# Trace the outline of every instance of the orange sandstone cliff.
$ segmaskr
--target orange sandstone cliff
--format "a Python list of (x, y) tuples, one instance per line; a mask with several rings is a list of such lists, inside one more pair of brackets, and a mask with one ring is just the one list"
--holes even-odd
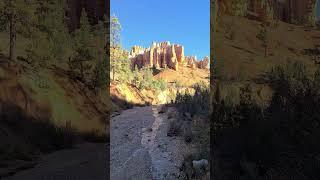
[(133, 46), (129, 54), (129, 58), (131, 59), (132, 65), (133, 68), (138, 67), (138, 68), (147, 67), (153, 67), (157, 69), (162, 68), (167, 68), (175, 70), (179, 70), (179, 66), (194, 68), (198, 68), (203, 69), (208, 68), (209, 58), (207, 57), (200, 61), (199, 62), (195, 56), (184, 56), (184, 46), (177, 44), (172, 44), (168, 41), (166, 42), (157, 43), (153, 42), (150, 48), (144, 48), (140, 46)]

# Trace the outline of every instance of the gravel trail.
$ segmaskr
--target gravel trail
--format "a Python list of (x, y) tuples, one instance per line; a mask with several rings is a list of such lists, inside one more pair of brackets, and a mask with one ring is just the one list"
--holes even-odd
[(168, 137), (167, 132), (170, 120), (167, 119), (167, 113), (173, 111), (175, 110), (171, 107), (166, 113), (158, 114), (162, 106), (149, 106), (145, 107), (136, 107), (132, 109), (124, 111), (120, 115), (113, 118), (111, 124), (111, 148), (110, 152), (111, 162), (110, 175), (111, 173), (111, 179), (128, 180), (126, 179), (135, 180), (167, 180), (180, 179), (180, 167), (182, 163), (185, 152), (188, 148), (182, 137)]

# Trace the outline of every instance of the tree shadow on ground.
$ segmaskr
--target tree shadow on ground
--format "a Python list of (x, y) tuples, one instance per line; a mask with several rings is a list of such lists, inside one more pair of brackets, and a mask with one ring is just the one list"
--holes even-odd
[(108, 143), (110, 140), (108, 133), (103, 134), (95, 131), (89, 132), (82, 132), (75, 129), (68, 123), (64, 126), (56, 126), (50, 119), (50, 114), (47, 114), (47, 118), (37, 119), (29, 115), (20, 107), (12, 103), (0, 101), (0, 162), (1, 162), (0, 169), (0, 177), (5, 177), (13, 175), (22, 170), (34, 167), (42, 154), (52, 153), (53, 152), (64, 149), (71, 149), (75, 147), (75, 145), (83, 142), (104, 143)]

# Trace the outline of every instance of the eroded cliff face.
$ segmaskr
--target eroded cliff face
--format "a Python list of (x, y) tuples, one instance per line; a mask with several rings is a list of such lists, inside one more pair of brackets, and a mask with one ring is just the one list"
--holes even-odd
[(263, 21), (269, 18), (274, 18), (284, 22), (290, 23), (301, 24), (314, 24), (316, 19), (315, 20), (316, 14), (316, 5), (318, 0), (268, 0), (264, 1), (258, 0), (241, 0), (236, 2), (236, 0), (217, 0), (219, 8), (219, 14), (239, 15), (248, 17)]
[(184, 46), (177, 44), (172, 44), (171, 45), (169, 41), (165, 42), (158, 43), (154, 43), (148, 48), (144, 48), (140, 46), (133, 46), (130, 52), (129, 57), (131, 60), (133, 68), (138, 67), (138, 68), (147, 67), (154, 67), (158, 69), (161, 68), (169, 68), (175, 70), (179, 70), (179, 66), (188, 66), (192, 68), (208, 68), (209, 58), (207, 57), (200, 61), (197, 61), (196, 57), (185, 57), (184, 52)]
[(191, 87), (183, 87), (179, 88), (169, 87), (166, 90), (162, 91), (157, 91), (150, 89), (146, 89), (140, 90), (133, 86), (126, 84), (111, 84), (110, 90), (111, 96), (112, 97), (116, 97), (130, 103), (143, 105), (147, 104), (156, 105), (169, 103), (173, 101), (174, 101), (177, 96), (177, 94), (188, 94), (193, 95), (195, 91), (195, 89)]
[(274, 10), (275, 14), (280, 20), (288, 23), (305, 24), (314, 24), (316, 19), (315, 20), (316, 14), (316, 6), (317, 0), (272, 0), (271, 3)]
[(102, 19), (104, 15), (110, 14), (110, 9), (109, 11), (110, 4), (105, 0), (68, 0), (66, 1), (68, 8), (66, 11), (66, 14), (68, 18), (68, 25), (70, 30), (72, 31), (79, 27), (80, 20), (81, 14), (82, 9), (85, 9), (88, 15), (91, 24), (93, 24), (97, 23), (100, 18), (100, 20)]

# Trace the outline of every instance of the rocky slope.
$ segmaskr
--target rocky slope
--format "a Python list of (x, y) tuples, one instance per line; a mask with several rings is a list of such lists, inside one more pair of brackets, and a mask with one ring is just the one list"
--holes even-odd
[[(44, 154), (50, 152), (67, 147), (72, 145), (71, 136), (66, 135), (68, 131), (62, 130), (63, 127), (73, 129), (75, 133), (83, 134), (94, 132), (105, 136), (109, 128), (108, 113), (108, 105), (106, 97), (106, 93), (96, 94), (84, 86), (81, 82), (70, 79), (66, 71), (62, 69), (54, 67), (38, 71), (29, 64), (18, 61), (10, 61), (6, 58), (0, 55), (0, 84), (1, 88), (0, 99), (0, 160), (2, 164), (0, 168), (0, 179), (4, 176), (10, 175), (19, 171), (37, 163), (39, 158)], [(69, 141), (65, 141), (70, 137)]]
[(189, 92), (191, 93), (194, 91), (192, 87), (194, 85), (202, 82), (209, 85), (209, 69), (201, 69), (197, 68), (193, 69), (188, 67), (180, 67), (179, 72), (171, 69), (166, 69), (161, 71), (152, 78), (157, 79), (161, 79), (168, 83), (167, 84), (168, 88), (164, 91), (156, 91), (152, 89), (146, 89), (140, 90), (132, 84), (114, 83), (116, 82), (110, 84), (110, 94), (112, 99), (113, 107), (113, 111), (117, 111), (122, 109), (126, 109), (128, 103), (132, 105), (139, 105), (154, 104), (152, 105), (163, 104), (169, 102), (175, 98), (178, 92), (181, 93)]
[[(288, 60), (305, 62), (312, 69), (314, 69), (317, 60), (305, 51), (313, 50), (320, 45), (320, 35), (319, 30), (291, 24), (280, 22), (278, 26), (269, 28), (269, 39), (267, 51), (268, 52), (267, 57), (264, 57), (264, 48), (261, 44), (261, 41), (255, 36), (260, 33), (261, 27), (259, 22), (250, 20), (242, 17), (237, 17), (235, 22), (235, 18), (231, 16), (221, 16), (220, 21), (217, 27), (214, 50), (217, 60), (217, 64), (223, 66), (224, 68), (223, 74), (229, 77), (226, 79), (234, 79), (239, 78), (248, 79), (256, 78), (258, 75), (270, 70), (274, 65), (284, 63)], [(234, 32), (233, 39), (228, 38), (228, 29)], [(223, 58), (223, 62), (219, 60)]]
[(129, 54), (129, 58), (131, 59), (133, 68), (136, 67), (140, 68), (145, 67), (155, 67), (156, 69), (163, 68), (169, 68), (175, 70), (179, 70), (179, 67), (183, 66), (184, 67), (199, 68), (203, 69), (208, 68), (209, 61), (209, 57), (206, 57), (202, 60), (198, 61), (195, 56), (189, 57), (184, 55), (184, 46), (177, 44), (172, 44), (171, 45), (169, 41), (165, 42), (157, 43), (153, 42), (150, 48), (144, 48), (140, 46), (133, 46)]

